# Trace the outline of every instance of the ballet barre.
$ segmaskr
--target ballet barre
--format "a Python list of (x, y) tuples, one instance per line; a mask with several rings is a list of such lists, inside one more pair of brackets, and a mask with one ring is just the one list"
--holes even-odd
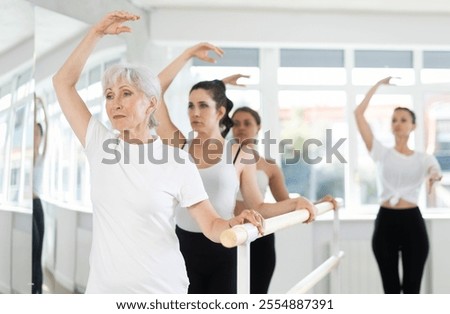
[[(237, 247), (238, 262), (237, 269), (237, 280), (238, 284), (237, 291), (240, 294), (250, 292), (250, 243), (259, 238), (273, 233), (279, 230), (307, 221), (309, 217), (309, 212), (305, 209), (300, 209), (288, 213), (264, 220), (264, 235), (258, 234), (258, 229), (253, 225), (249, 223), (238, 225), (226, 230), (222, 233), (220, 238), (222, 245), (228, 248)], [(326, 261), (287, 292), (290, 293), (305, 293), (319, 281), (335, 268), (344, 254), (339, 250), (338, 243), (339, 223), (338, 212), (338, 208), (342, 206), (342, 199), (336, 199), (339, 207), (334, 210), (333, 237), (332, 247), (333, 255)], [(333, 203), (329, 202), (323, 202), (315, 205), (318, 210), (316, 217), (334, 209)], [(335, 279), (334, 289), (338, 286)]]
[(291, 294), (300, 294), (305, 293), (309, 290), (329, 273), (335, 269), (338, 265), (341, 258), (345, 255), (341, 250), (337, 256), (332, 256), (323, 263), (299, 282), (286, 293)]

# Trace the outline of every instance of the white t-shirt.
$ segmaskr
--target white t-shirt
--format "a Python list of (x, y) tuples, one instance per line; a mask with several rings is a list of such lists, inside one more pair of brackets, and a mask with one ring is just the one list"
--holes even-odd
[(373, 160), (377, 163), (379, 191), (379, 197), (381, 202), (389, 201), (393, 207), (401, 198), (411, 203), (417, 204), (421, 186), (427, 175), (431, 172), (441, 173), (440, 167), (438, 162), (434, 156), (424, 153), (415, 151), (412, 155), (405, 155), (400, 153), (393, 148), (387, 148), (374, 138), (372, 149), (370, 153)]
[(90, 270), (86, 293), (187, 293), (188, 279), (183, 258), (180, 252), (174, 224), (174, 209), (179, 204), (187, 207), (207, 199), (198, 171), (185, 152), (163, 144), (159, 138), (150, 144), (131, 145), (120, 139), (94, 118), (91, 118), (86, 135), (86, 146), (85, 151), (89, 161), (91, 181), (91, 198), (93, 206), (93, 235), (90, 259)]

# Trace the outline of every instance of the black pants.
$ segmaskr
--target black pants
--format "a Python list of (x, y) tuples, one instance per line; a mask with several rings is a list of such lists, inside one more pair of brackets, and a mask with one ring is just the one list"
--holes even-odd
[(33, 198), (33, 215), (32, 238), (32, 283), (33, 281), (32, 290), (32, 294), (41, 294), (42, 292), (43, 275), (41, 262), (44, 232), (44, 214), (42, 204), (40, 198)]
[(201, 233), (196, 233), (185, 231), (177, 226), (176, 231), (180, 244), (180, 249), (184, 257), (188, 276), (190, 283), (188, 290), (188, 294), (233, 294), (237, 293), (237, 260), (236, 249), (229, 249), (222, 246), (222, 244), (213, 242), (207, 238)]
[[(372, 242), (372, 247), (378, 264), (382, 279), (384, 292), (388, 294), (401, 293), (420, 293), (420, 288), (423, 272), (429, 249), (428, 235), (424, 221), (418, 207), (401, 210), (397, 210), (380, 207), (375, 223), (375, 227)], [(403, 273), (402, 280), (400, 280), (399, 269), (399, 253), (401, 253)]]
[(270, 283), (275, 267), (276, 260), (275, 247), (275, 239), (274, 234), (271, 234), (260, 238), (251, 243), (250, 249), (251, 253), (250, 262), (250, 294), (267, 294)]

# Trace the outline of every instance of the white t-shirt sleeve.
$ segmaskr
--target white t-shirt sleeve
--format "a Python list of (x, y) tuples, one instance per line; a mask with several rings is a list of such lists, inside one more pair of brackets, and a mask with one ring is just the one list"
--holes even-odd
[(186, 208), (209, 198), (204, 188), (203, 183), (198, 170), (196, 166), (187, 157), (185, 160), (185, 164), (180, 165), (181, 170), (179, 173), (180, 187), (179, 191), (178, 200), (181, 206)]
[(120, 155), (117, 155), (117, 152), (114, 147), (120, 142), (117, 136), (98, 120), (92, 116), (89, 122), (88, 127), (86, 132), (85, 145), (84, 151), (87, 157), (89, 162), (99, 162), (98, 158), (101, 158), (101, 162), (110, 163), (116, 163), (120, 159)]
[(435, 156), (427, 154), (425, 160), (426, 173), (427, 175), (434, 174), (442, 175), (442, 172), (439, 164)]
[(383, 159), (384, 156), (388, 150), (386, 147), (381, 144), (378, 140), (374, 138), (373, 141), (372, 148), (370, 152), (370, 155), (372, 159), (376, 162), (377, 162)]
[(85, 146), (84, 150), (88, 158), (92, 157), (102, 146), (102, 141), (105, 137), (106, 133), (108, 132), (105, 126), (104, 126), (93, 116), (91, 116), (87, 128), (85, 142)]

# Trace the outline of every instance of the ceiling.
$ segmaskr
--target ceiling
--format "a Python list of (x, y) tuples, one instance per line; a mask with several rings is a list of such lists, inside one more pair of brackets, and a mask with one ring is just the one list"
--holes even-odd
[(0, 0), (0, 44), (0, 55), (5, 51), (6, 51), (26, 40), (32, 38), (34, 34), (34, 23), (32, 6), (27, 1), (13, 0)]
[[(36, 56), (41, 56), (56, 46), (67, 40), (69, 40), (76, 36), (81, 32), (86, 30), (89, 26), (89, 25), (83, 22), (65, 15), (59, 14), (40, 7), (35, 7), (35, 31), (36, 45), (35, 43)], [(55, 27), (56, 24), (59, 27)], [(60, 27), (62, 25), (65, 27)]]
[(427, 13), (450, 14), (450, 1), (446, 0), (345, 0), (224, 0), (220, 1), (202, 0), (128, 0), (135, 5), (135, 6), (149, 10), (161, 8), (218, 9), (231, 8), (245, 10), (272, 10), (276, 9), (281, 10), (317, 11), (330, 12), (367, 12), (416, 13)]
[[(202, 0), (115, 0), (116, 5), (127, 4), (145, 10), (172, 9), (224, 9), (257, 10), (261, 11), (270, 10), (312, 12), (310, 11), (327, 13), (338, 12), (365, 13), (383, 13), (426, 14), (450, 14), (450, 0), (444, 0), (320, 0), (224, 0), (220, 1)], [(86, 28), (86, 24), (51, 12), (44, 9), (33, 10), (33, 3), (49, 8), (54, 8), (58, 11), (81, 12), (88, 2), (89, 11), (98, 8), (98, 12), (84, 12), (88, 15), (103, 14), (107, 0), (77, 0), (77, 2), (63, 2), (55, 0), (0, 0), (0, 56), (5, 52), (24, 41), (32, 38), (36, 32), (38, 38), (37, 53), (38, 55), (58, 45), (63, 41), (77, 34)], [(64, 27), (53, 27), (63, 20)]]

